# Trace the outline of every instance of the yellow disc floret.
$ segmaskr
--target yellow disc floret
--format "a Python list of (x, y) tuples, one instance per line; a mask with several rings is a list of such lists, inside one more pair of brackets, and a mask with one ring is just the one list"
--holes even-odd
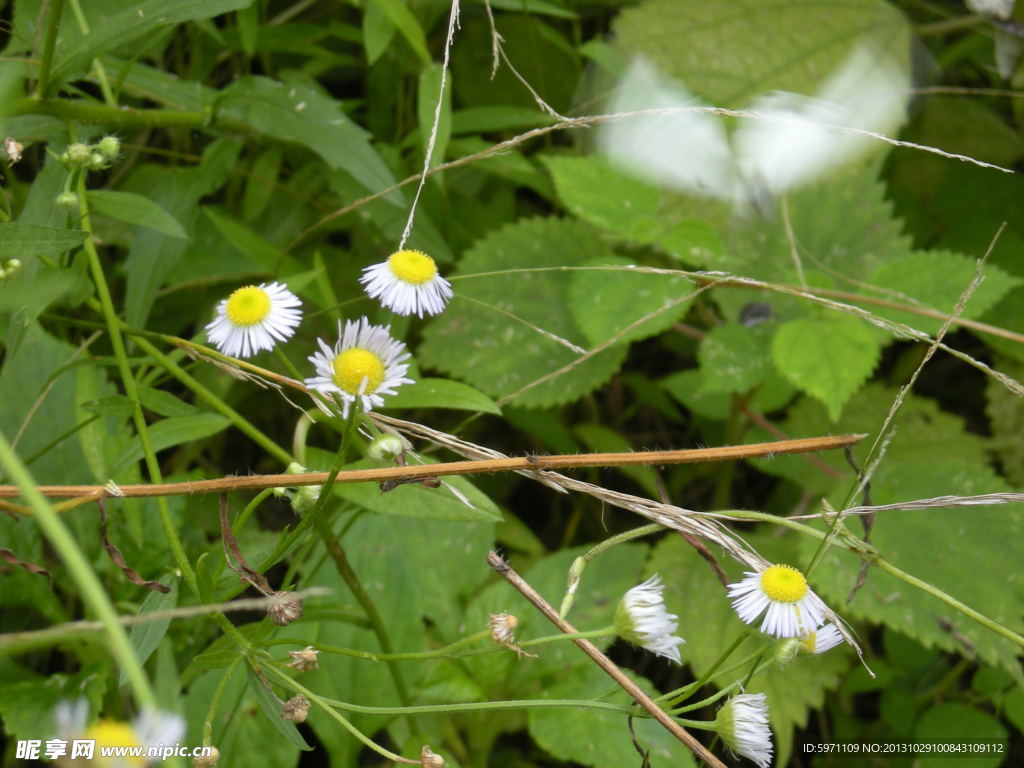
[[(333, 361), (334, 383), (343, 391), (353, 395), (375, 392), (384, 379), (385, 371), (384, 363), (379, 356), (363, 348), (354, 347), (339, 354)], [(365, 378), (366, 386), (361, 388)]]
[[(86, 739), (95, 740), (96, 744), (94, 764), (104, 765), (111, 764), (100, 760), (100, 747), (140, 747), (141, 745), (130, 724), (113, 720), (101, 719), (87, 729), (82, 738)], [(118, 765), (144, 766), (147, 761), (141, 757), (120, 757)]]
[(433, 259), (423, 252), (416, 250), (401, 250), (391, 255), (387, 261), (393, 273), (398, 279), (413, 285), (422, 285), (434, 279), (437, 274), (437, 268)]
[(802, 599), (808, 591), (808, 587), (806, 579), (800, 571), (790, 566), (780, 564), (771, 566), (761, 574), (761, 586), (767, 597), (776, 602), (789, 603), (795, 603)]
[(237, 326), (251, 326), (257, 324), (266, 318), (271, 308), (270, 298), (266, 292), (257, 286), (246, 286), (233, 292), (227, 301), (226, 313), (231, 322)]

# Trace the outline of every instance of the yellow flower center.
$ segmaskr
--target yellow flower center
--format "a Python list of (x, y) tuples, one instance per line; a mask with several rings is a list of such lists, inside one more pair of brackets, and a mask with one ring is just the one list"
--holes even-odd
[(347, 350), (338, 355), (333, 362), (334, 375), (333, 379), (336, 385), (345, 392), (354, 395), (360, 394), (363, 379), (367, 380), (366, 386), (362, 393), (374, 393), (384, 379), (385, 370), (383, 362), (378, 355), (365, 349), (356, 347)]
[(808, 591), (807, 581), (800, 571), (788, 565), (772, 565), (761, 574), (761, 586), (765, 594), (773, 601), (785, 603), (795, 603), (802, 599)]
[(270, 298), (266, 292), (257, 286), (246, 286), (233, 292), (227, 301), (226, 314), (233, 324), (239, 326), (251, 326), (259, 323), (269, 314), (271, 307)]
[[(107, 761), (100, 761), (100, 747), (137, 747), (141, 746), (131, 726), (127, 723), (111, 720), (101, 719), (87, 729), (82, 738), (96, 740), (95, 756), (94, 763), (98, 765), (105, 765)], [(131, 765), (144, 766), (147, 761), (141, 757), (120, 757), (117, 765)]]
[(402, 281), (415, 285), (421, 285), (430, 281), (437, 275), (437, 268), (433, 259), (423, 252), (416, 250), (402, 250), (391, 255), (388, 260), (389, 265), (394, 275)]

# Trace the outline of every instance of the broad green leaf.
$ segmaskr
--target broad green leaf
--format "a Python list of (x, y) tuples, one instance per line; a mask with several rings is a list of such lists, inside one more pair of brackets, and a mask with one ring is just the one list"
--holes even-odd
[(362, 21), (363, 45), (366, 57), (367, 64), (372, 66), (386, 50), (396, 31), (396, 26), (384, 11), (382, 6), (375, 2), (369, 2), (366, 6)]
[[(242, 77), (223, 90), (220, 103), (222, 112), (268, 136), (306, 146), (326, 161), (331, 168), (343, 169), (372, 193), (394, 185), (394, 177), (371, 145), (367, 132), (350, 120), (340, 108), (339, 103), (300, 81), (282, 82), (259, 76)], [(385, 198), (397, 206), (404, 205), (401, 193), (393, 192)]]
[[(884, 290), (883, 298), (899, 303), (950, 314), (962, 293), (974, 278), (976, 269), (975, 261), (965, 256), (944, 251), (918, 251), (880, 264), (868, 278), (868, 282)], [(995, 305), (1008, 292), (1024, 281), (991, 264), (984, 268), (984, 280), (970, 298), (960, 315), (966, 318), (976, 318)], [(942, 320), (884, 307), (865, 305), (871, 312), (934, 334), (942, 324)]]
[(130, 61), (110, 55), (104, 55), (101, 60), (108, 72), (117, 72), (119, 77), (123, 77), (120, 88), (126, 93), (152, 100), (157, 103), (177, 110), (197, 112), (212, 104), (218, 94), (217, 90), (208, 86), (197, 80), (190, 80), (178, 77), (175, 73), (147, 65), (138, 61)]
[(764, 381), (772, 372), (771, 359), (768, 341), (770, 329), (764, 325), (749, 328), (737, 323), (728, 322), (709, 331), (701, 341), (698, 354), (704, 391), (713, 392), (746, 392)]
[(385, 403), (385, 408), (441, 408), (466, 410), (497, 414), (501, 414), (501, 409), (487, 396), (478, 390), (460, 382), (435, 378), (420, 378), (413, 384), (404, 386), (397, 390), (397, 394), (388, 398)]
[(87, 193), (88, 202), (92, 211), (102, 215), (132, 224), (146, 227), (171, 237), (187, 239), (188, 235), (179, 222), (161, 206), (144, 196), (131, 193), (106, 190), (92, 190)]
[(853, 318), (829, 316), (818, 319), (800, 319), (788, 321), (779, 328), (772, 342), (772, 355), (777, 368), (793, 385), (824, 402), (833, 421), (838, 420), (843, 406), (874, 369), (878, 361), (880, 353), (877, 342), (862, 322)]
[(553, 118), (533, 109), (510, 106), (482, 106), (480, 107), (469, 107), (453, 111), (452, 116), (452, 131), (454, 135), (472, 134), (511, 130), (526, 130), (553, 123)]
[[(1015, 578), (1024, 531), (1024, 507), (1015, 504), (884, 512), (876, 515), (871, 541), (881, 555), (900, 569), (940, 589), (1019, 634), (1024, 630), (1024, 595), (1005, 586)], [(961, 653), (965, 651), (958, 638), (965, 638), (974, 653), (989, 664), (1013, 672), (1019, 668), (1015, 659), (1018, 649), (1012, 643), (921, 590), (877, 568), (871, 568), (865, 585), (846, 609), (851, 615), (886, 625), (917, 640), (926, 647)], [(982, 460), (948, 453), (949, 443), (933, 435), (940, 448), (933, 457), (901, 452), (888, 454), (872, 478), (871, 493), (874, 504), (887, 504), (952, 494), (967, 495), (1006, 491), (1010, 488)], [(859, 559), (833, 546), (816, 572), (823, 598), (837, 602), (845, 599), (855, 582)], [(806, 537), (802, 544), (803, 555), (808, 558), (818, 543)], [(952, 632), (938, 621), (951, 622)]]
[(246, 665), (248, 688), (251, 695), (255, 700), (265, 717), (286, 740), (294, 746), (302, 750), (310, 750), (314, 749), (305, 741), (293, 722), (283, 719), (280, 714), (281, 703), (269, 692), (250, 667)]
[[(993, 439), (993, 448), (1003, 472), (1012, 483), (1018, 486), (1024, 486), (1024, 400), (1008, 390), (994, 378), (988, 378), (985, 386), (986, 410)], [(1024, 365), (1018, 364), (1012, 365), (1007, 362), (996, 366), (1000, 370), (1018, 379), (1024, 375)]]
[(81, 402), (80, 407), (87, 412), (104, 416), (130, 416), (134, 410), (134, 404), (130, 397), (119, 394), (114, 394), (82, 403)]
[(137, 388), (139, 400), (143, 407), (162, 416), (169, 417), (181, 417), (195, 415), (198, 409), (166, 391), (152, 388), (139, 384)]
[[(579, 265), (589, 258), (613, 258), (595, 232), (578, 223), (554, 219), (533, 219), (512, 224), (481, 239), (466, 253), (452, 277), (468, 276), (454, 282), (456, 295), (444, 313), (427, 325), (419, 352), (420, 363), (455, 375), (494, 397), (511, 399), (516, 405), (533, 407), (569, 402), (603, 384), (620, 365), (627, 345), (617, 345), (577, 364), (582, 353), (567, 346), (588, 343), (567, 310), (570, 276), (557, 268)], [(512, 269), (512, 273), (478, 277), (469, 275)], [(554, 376), (535, 386), (529, 386), (547, 376)]]
[(950, 747), (962, 746), (964, 742), (979, 740), (1000, 743), (1004, 748), (999, 752), (978, 753), (974, 752), (920, 755), (913, 761), (921, 768), (941, 768), (950, 764), (950, 755), (955, 755), (954, 763), (965, 768), (995, 768), (1004, 764), (1011, 740), (1011, 734), (1000, 720), (982, 708), (957, 701), (945, 701), (926, 710), (914, 725), (913, 737), (925, 742), (951, 742)]
[(27, 270), (19, 268), (0, 282), (0, 312), (22, 311), (22, 320), (26, 322), (35, 318), (49, 306), (73, 289), (77, 278), (72, 269), (42, 269), (30, 276)]
[(689, 306), (689, 297), (693, 290), (693, 283), (681, 276), (630, 271), (635, 265), (626, 259), (605, 257), (591, 260), (581, 266), (588, 267), (616, 267), (610, 270), (583, 270), (572, 273), (569, 289), (570, 310), (577, 324), (583, 332), (591, 346), (597, 346), (622, 333), (618, 343), (638, 341), (660, 333), (682, 318)]
[(0, 259), (9, 259), (14, 258), (23, 259), (43, 255), (56, 256), (80, 245), (87, 236), (87, 232), (80, 230), (70, 230), (17, 222), (0, 222)]
[[(149, 434), (153, 450), (159, 451), (185, 443), (203, 439), (219, 432), (227, 427), (230, 423), (228, 419), (220, 415), (209, 413), (201, 413), (196, 415), (171, 418), (167, 418), (150, 425)], [(112, 472), (116, 473), (121, 468), (142, 458), (145, 454), (139, 437), (135, 435), (112, 464)]]
[(86, 67), (90, 60), (103, 53), (153, 34), (161, 28), (196, 19), (203, 19), (247, 7), (253, 0), (146, 0), (100, 21), (94, 18), (91, 32), (68, 44), (58, 46), (52, 68), (51, 76), (53, 83)]
[[(706, 380), (700, 369), (690, 369), (673, 374), (661, 380), (660, 384), (672, 397), (694, 413), (705, 418), (720, 420), (726, 419), (734, 408), (733, 397), (727, 392), (709, 389), (706, 385)], [(775, 411), (787, 403), (795, 395), (795, 390), (778, 373), (772, 372), (750, 401), (750, 405), (754, 410), (764, 413)]]
[[(627, 725), (625, 714), (597, 710), (564, 708), (560, 709), (529, 709), (527, 713), (530, 734), (538, 744), (558, 760), (600, 768), (615, 768), (641, 764)], [(586, 665), (540, 691), (542, 699), (585, 699), (627, 706), (634, 702), (621, 691), (608, 695), (615, 685), (604, 671), (593, 665)], [(651, 718), (634, 719), (633, 726), (637, 741), (649, 755), (649, 768), (688, 768), (695, 765), (692, 753), (662, 726)], [(654, 693), (655, 689), (646, 679), (629, 676), (645, 690)], [(669, 663), (659, 660), (656, 666)]]
[[(648, 573), (658, 573), (666, 585), (664, 596), (668, 610), (679, 617), (679, 633), (687, 642), (679, 648), (684, 661), (697, 676), (706, 673), (724, 651), (746, 628), (734, 612), (723, 587), (709, 566), (690, 545), (677, 536), (666, 536), (656, 546), (648, 566)], [(792, 742), (793, 728), (805, 725), (810, 710), (823, 704), (825, 691), (837, 686), (843, 673), (850, 666), (852, 654), (842, 646), (824, 654), (813, 656), (800, 656), (783, 669), (773, 664), (750, 680), (744, 689), (749, 693), (767, 693), (770, 720), (776, 739), (777, 765), (787, 765)], [(752, 543), (773, 562), (794, 562), (795, 541), (753, 537)], [(752, 651), (763, 648), (771, 653), (770, 640), (756, 634), (743, 642), (730, 659), (739, 660)], [(726, 675), (720, 671), (712, 679), (713, 684), (720, 687), (735, 682), (738, 675), (742, 678), (749, 667), (745, 667)], [(741, 578), (744, 567), (732, 560), (719, 558), (733, 583)]]
[(376, 4), (400, 32), (423, 63), (429, 66), (431, 59), (427, 47), (425, 35), (416, 18), (404, 0), (370, 0), (371, 4)]
[[(382, 492), (378, 483), (339, 483), (335, 485), (335, 494), (372, 512), (390, 515), (441, 520), (475, 520), (492, 522), (501, 520), (500, 511), (489, 498), (463, 477), (446, 477), (440, 488), (427, 488), (417, 483), (402, 484), (388, 492)], [(382, 465), (368, 458), (348, 465), (344, 469), (365, 469)], [(457, 497), (451, 488), (466, 497), (472, 506), (467, 505)]]
[(251, 176), (247, 180), (242, 206), (242, 218), (246, 221), (252, 221), (264, 211), (272, 195), (279, 176), (283, 151), (280, 146), (273, 146), (263, 151), (254, 161), (251, 168)]
[(285, 257), (283, 251), (247, 225), (238, 221), (228, 214), (207, 205), (202, 211), (229, 242), (255, 266), (266, 272), (275, 272)]
[(838, 6), (828, 0), (814, 0), (797, 4), (783, 0), (756, 0), (744, 7), (741, 14), (729, 3), (708, 3), (701, 0), (648, 0), (622, 12), (613, 25), (620, 45), (630, 54), (645, 56), (669, 76), (679, 79), (693, 92), (719, 107), (744, 106), (752, 97), (775, 89), (812, 95), (824, 78), (840, 66), (855, 43), (869, 41), (877, 55), (886, 55), (909, 67), (908, 23), (902, 13), (883, 0), (858, 0)]
[[(128, 639), (140, 664), (144, 664), (156, 649), (165, 635), (170, 624), (170, 618), (133, 625)], [(160, 579), (160, 583), (170, 588), (169, 592), (150, 591), (140, 607), (138, 615), (143, 616), (147, 614), (171, 609), (177, 607), (178, 597), (178, 579), (171, 576), (166, 576)], [(124, 685), (127, 681), (127, 673), (122, 669), (119, 684)]]

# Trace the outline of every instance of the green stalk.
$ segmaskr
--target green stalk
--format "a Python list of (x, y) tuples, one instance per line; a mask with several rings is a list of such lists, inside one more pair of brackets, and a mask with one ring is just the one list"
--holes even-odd
[(332, 707), (358, 714), (391, 716), (402, 715), (426, 715), (536, 709), (589, 709), (631, 715), (638, 718), (649, 717), (645, 712), (639, 711), (634, 707), (621, 706), (595, 700), (551, 699), (523, 700), (507, 700), (394, 707), (375, 707), (354, 704), (338, 700), (323, 698), (324, 702)]
[(35, 513), (40, 528), (63, 560), (74, 582), (80, 590), (84, 601), (102, 622), (113, 653), (125, 673), (138, 705), (155, 708), (157, 704), (154, 692), (114, 608), (92, 568), (67, 527), (38, 490), (30, 473), (17, 456), (4, 435), (0, 432), (0, 461), (6, 472), (20, 489), (26, 501)]
[[(161, 109), (132, 109), (58, 99), (43, 100), (41, 94), (34, 98), (25, 97), (13, 103), (9, 115), (41, 114), (85, 124), (124, 128), (142, 127), (164, 128), (177, 127), (200, 129), (212, 121), (212, 112), (195, 112)], [(227, 130), (248, 130), (237, 121), (224, 120), (217, 123)], [(61, 5), (64, 0), (54, 0)]]
[(64, 3), (64, 0), (52, 0), (51, 6), (47, 21), (47, 32), (40, 67), (39, 77), (36, 84), (35, 95), (37, 99), (42, 99), (45, 94), (51, 70), (54, 50)]
[[(150, 478), (153, 483), (162, 483), (162, 474), (154, 452), (138, 395), (136, 384), (127, 356), (118, 318), (92, 236), (92, 230), (86, 195), (85, 175), (81, 174), (78, 183), (80, 225), (88, 234), (83, 245), (88, 258), (92, 275), (118, 365), (125, 393), (133, 402), (133, 418), (144, 454)], [(166, 498), (157, 496), (158, 507), (165, 532), (175, 563), (194, 593), (198, 595), (198, 586), (194, 570), (188, 560), (174, 525)]]
[[(116, 107), (116, 100), (109, 83), (105, 69), (99, 58), (95, 58), (92, 63), (96, 73), (98, 82), (105, 101), (110, 106)], [(70, 0), (72, 12), (75, 17), (79, 29), (83, 35), (90, 35), (90, 30), (88, 24), (82, 11), (78, 0)]]

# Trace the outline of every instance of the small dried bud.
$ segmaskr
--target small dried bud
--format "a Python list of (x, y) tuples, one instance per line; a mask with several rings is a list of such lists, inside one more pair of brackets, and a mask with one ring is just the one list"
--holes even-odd
[(301, 599), (292, 591), (278, 591), (272, 595), (272, 599), (266, 612), (277, 625), (284, 626), (300, 618), (303, 613), (303, 607)]
[(403, 455), (407, 449), (407, 445), (403, 439), (397, 435), (391, 434), (386, 434), (378, 437), (371, 442), (366, 451), (368, 456), (373, 459), (378, 461), (382, 461), (395, 459)]
[(121, 149), (121, 145), (120, 140), (115, 136), (109, 135), (102, 138), (95, 147), (99, 153), (108, 161), (113, 161), (119, 156)]
[(281, 708), (280, 713), (281, 718), (297, 724), (305, 722), (311, 705), (309, 700), (304, 695), (296, 695), (284, 703)]
[(502, 645), (507, 645), (515, 641), (514, 632), (518, 624), (518, 619), (512, 614), (492, 614), (488, 625), (491, 632), (492, 639), (496, 642)]
[(77, 167), (83, 166), (89, 163), (93, 153), (88, 145), (79, 142), (69, 145), (65, 154), (61, 159), (67, 158), (65, 162), (69, 165)]
[(219, 760), (220, 754), (218, 748), (210, 746), (210, 755), (204, 755), (198, 756), (193, 759), (193, 763), (196, 768), (213, 768)]
[(65, 192), (58, 195), (56, 199), (57, 206), (68, 212), (77, 210), (79, 204), (77, 194), (73, 192)]
[(8, 163), (9, 168), (21, 160), (24, 146), (12, 137), (9, 136), (4, 139), (3, 146), (3, 151)]
[(307, 646), (303, 649), (298, 651), (288, 651), (293, 660), (285, 666), (301, 671), (315, 670), (318, 669), (318, 661), (317, 657), (320, 651), (311, 646)]
[(421, 751), (421, 768), (441, 768), (445, 763), (444, 758), (433, 752), (429, 745), (424, 745)]

